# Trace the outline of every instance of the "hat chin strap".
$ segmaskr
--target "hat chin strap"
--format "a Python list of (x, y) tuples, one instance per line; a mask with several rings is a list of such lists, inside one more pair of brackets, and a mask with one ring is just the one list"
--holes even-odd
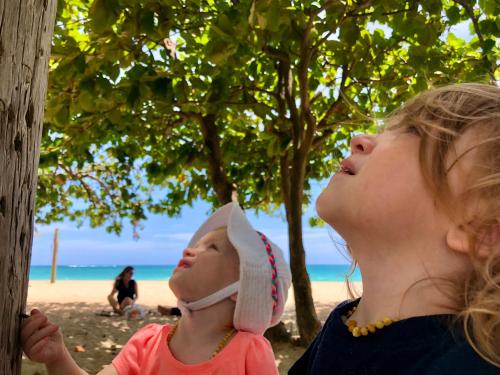
[(178, 306), (182, 313), (182, 314), (186, 314), (190, 312), (200, 310), (206, 308), (215, 304), (225, 299), (238, 292), (240, 283), (238, 281), (210, 295), (196, 301), (188, 302), (178, 299)]

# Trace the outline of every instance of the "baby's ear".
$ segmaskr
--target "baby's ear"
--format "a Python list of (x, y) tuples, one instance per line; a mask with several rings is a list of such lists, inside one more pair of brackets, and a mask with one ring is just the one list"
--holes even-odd
[(231, 301), (235, 302), (237, 301), (237, 297), (238, 293), (235, 293), (229, 297)]

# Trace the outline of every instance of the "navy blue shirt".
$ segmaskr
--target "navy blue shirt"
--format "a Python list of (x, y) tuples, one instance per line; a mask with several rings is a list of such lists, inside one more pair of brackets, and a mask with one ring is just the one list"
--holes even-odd
[(465, 339), (459, 324), (452, 325), (454, 315), (439, 315), (415, 317), (398, 321), (372, 334), (356, 338), (348, 330), (341, 318), (360, 300), (351, 301), (347, 301), (338, 306), (330, 315), (321, 331), (310, 346), (289, 371), (288, 375), (320, 375), (324, 374), (347, 375), (468, 375), (500, 375), (500, 369), (483, 360), (471, 347)]

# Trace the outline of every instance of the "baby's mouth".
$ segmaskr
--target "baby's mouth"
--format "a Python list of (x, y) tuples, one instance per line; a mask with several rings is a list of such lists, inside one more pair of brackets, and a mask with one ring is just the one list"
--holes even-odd
[(190, 262), (186, 261), (188, 260), (182, 259), (178, 262), (177, 268), (190, 268), (191, 266)]
[(353, 173), (350, 169), (346, 168), (345, 168), (341, 166), (340, 168), (340, 172), (346, 174), (351, 175), (355, 175), (354, 172)]

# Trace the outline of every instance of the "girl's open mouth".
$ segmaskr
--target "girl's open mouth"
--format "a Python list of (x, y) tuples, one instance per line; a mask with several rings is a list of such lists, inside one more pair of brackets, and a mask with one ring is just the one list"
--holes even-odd
[(351, 162), (350, 162), (346, 159), (342, 161), (340, 165), (340, 173), (351, 175), (355, 175), (354, 168)]

